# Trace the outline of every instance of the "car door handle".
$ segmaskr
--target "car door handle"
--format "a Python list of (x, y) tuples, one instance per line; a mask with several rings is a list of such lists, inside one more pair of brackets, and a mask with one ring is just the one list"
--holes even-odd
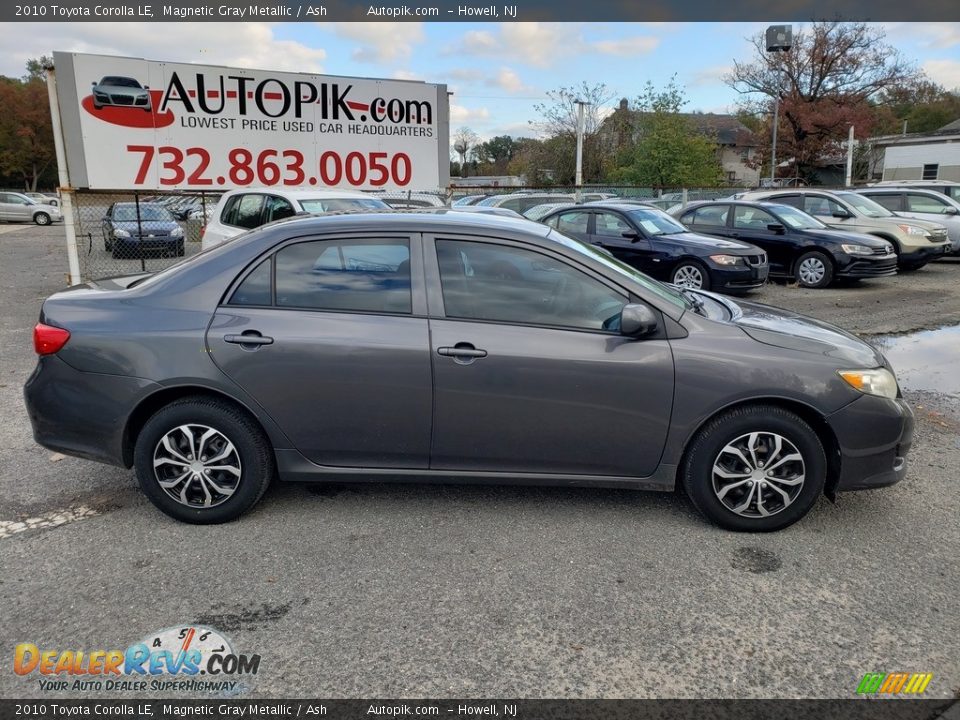
[(272, 337), (263, 336), (258, 331), (246, 331), (241, 334), (229, 334), (224, 336), (224, 341), (233, 344), (238, 344), (242, 346), (260, 346), (273, 344), (274, 340)]
[(459, 343), (453, 347), (440, 347), (437, 351), (440, 356), (452, 357), (460, 361), (466, 360), (471, 361), (478, 358), (486, 357), (488, 353), (484, 350), (475, 348), (471, 343)]

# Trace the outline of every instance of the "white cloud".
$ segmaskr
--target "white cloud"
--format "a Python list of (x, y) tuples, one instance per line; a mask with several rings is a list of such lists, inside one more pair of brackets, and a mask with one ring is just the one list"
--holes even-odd
[(915, 39), (918, 45), (925, 48), (945, 49), (960, 45), (960, 23), (943, 22), (939, 23), (923, 22), (909, 23), (885, 23), (884, 28), (888, 41), (895, 42), (899, 38), (906, 36)]
[(400, 80), (420, 81), (424, 79), (417, 73), (407, 70), (399, 69), (392, 72), (392, 78)]
[(651, 34), (606, 40), (586, 41), (581, 34), (582, 25), (571, 23), (518, 22), (501, 24), (497, 33), (484, 30), (466, 32), (458, 43), (445, 49), (447, 55), (464, 54), (505, 58), (538, 68), (549, 68), (560, 60), (584, 54), (599, 54), (630, 57), (651, 53), (658, 45), (660, 40)]
[(319, 26), (332, 32), (339, 37), (361, 43), (351, 54), (352, 59), (361, 62), (371, 62), (385, 64), (400, 62), (407, 60), (411, 57), (414, 46), (424, 41), (423, 24), (418, 22), (340, 22), (338, 23), (320, 23)]
[(931, 79), (949, 89), (954, 90), (960, 89), (960, 61), (949, 59), (933, 59), (923, 63), (922, 68)]
[(590, 46), (599, 53), (621, 57), (629, 57), (648, 54), (657, 48), (659, 44), (659, 38), (652, 36), (636, 36), (621, 39), (598, 41)]
[(190, 62), (285, 71), (322, 72), (327, 53), (323, 48), (310, 46), (294, 41), (276, 39), (272, 23), (25, 23), (16, 25), (17, 41), (0, 43), (0, 75), (21, 76), (28, 59), (50, 54), (52, 50), (108, 54), (183, 62)]
[(501, 89), (509, 93), (517, 94), (531, 91), (523, 82), (518, 74), (513, 70), (507, 67), (501, 67), (496, 76), (488, 80), (487, 84)]
[(456, 104), (450, 104), (450, 121), (451, 125), (461, 125), (471, 123), (488, 121), (490, 117), (490, 111), (485, 107), (473, 108), (469, 109), (463, 106)]
[(694, 73), (689, 85), (695, 87), (714, 85), (721, 83), (724, 76), (732, 72), (732, 67), (727, 65), (717, 65), (703, 68)]

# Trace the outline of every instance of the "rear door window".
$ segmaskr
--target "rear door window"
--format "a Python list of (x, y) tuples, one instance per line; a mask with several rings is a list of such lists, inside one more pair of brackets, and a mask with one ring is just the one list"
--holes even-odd
[(221, 222), (226, 225), (248, 229), (256, 228), (263, 224), (262, 218), (263, 214), (264, 198), (263, 194), (243, 194), (232, 197), (225, 205), (221, 215)]
[(929, 195), (914, 193), (906, 193), (906, 200), (907, 210), (911, 212), (921, 213), (946, 214), (952, 206), (945, 200), (942, 200), (933, 195)]

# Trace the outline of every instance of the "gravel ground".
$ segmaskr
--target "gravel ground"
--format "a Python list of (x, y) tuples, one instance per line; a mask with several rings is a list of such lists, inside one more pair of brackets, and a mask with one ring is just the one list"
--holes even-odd
[[(121, 649), (159, 629), (199, 622), (221, 629), (241, 652), (262, 654), (260, 674), (245, 680), (240, 697), (301, 696), (328, 697), (851, 697), (864, 672), (933, 672), (928, 697), (960, 697), (960, 522), (960, 418), (947, 398), (906, 390), (919, 418), (907, 481), (885, 490), (842, 495), (836, 506), (823, 499), (805, 520), (776, 535), (729, 534), (704, 523), (681, 496), (609, 490), (410, 486), (275, 486), (256, 510), (229, 526), (200, 527), (178, 524), (153, 509), (136, 488), (131, 472), (53, 454), (33, 444), (20, 389), (34, 365), (30, 334), (43, 298), (64, 285), (63, 229), (0, 226), (0, 459), (0, 522), (45, 517), (30, 530), (0, 537), (0, 646), (8, 654), (19, 641), (57, 649)], [(862, 333), (899, 333), (960, 321), (960, 266), (941, 263), (906, 276), (821, 292), (773, 285), (754, 295), (758, 300), (796, 309)], [(0, 672), (0, 697), (84, 697), (78, 693), (42, 693), (34, 676), (23, 678)]]

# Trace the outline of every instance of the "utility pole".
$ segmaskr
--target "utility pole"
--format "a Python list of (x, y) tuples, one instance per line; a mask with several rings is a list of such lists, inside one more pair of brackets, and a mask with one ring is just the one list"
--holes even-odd
[[(792, 25), (776, 25), (768, 27), (766, 31), (766, 52), (788, 52), (792, 47)], [(772, 132), (771, 164), (770, 183), (771, 187), (775, 186), (776, 170), (777, 140), (779, 117), (780, 69), (776, 67), (777, 77), (777, 88), (774, 97), (774, 112)]]
[(575, 202), (579, 204), (582, 199), (582, 185), (583, 179), (582, 166), (583, 144), (584, 134), (585, 106), (591, 103), (579, 99), (574, 102), (577, 106), (577, 133), (576, 156), (575, 195)]
[(854, 127), (852, 124), (849, 129), (847, 148), (846, 177), (846, 186), (851, 188), (852, 184), (853, 155), (854, 139)]

